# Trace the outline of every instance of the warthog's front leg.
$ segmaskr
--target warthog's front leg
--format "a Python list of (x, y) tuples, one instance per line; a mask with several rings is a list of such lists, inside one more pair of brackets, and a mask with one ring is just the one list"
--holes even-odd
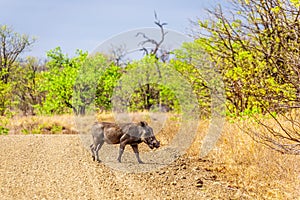
[(117, 158), (118, 162), (121, 162), (121, 158), (125, 148), (126, 144), (126, 142), (124, 141), (120, 143), (119, 153), (118, 160)]
[(131, 146), (134, 152), (138, 162), (141, 164), (145, 163), (140, 159), (139, 155), (138, 146), (137, 144), (131, 144)]

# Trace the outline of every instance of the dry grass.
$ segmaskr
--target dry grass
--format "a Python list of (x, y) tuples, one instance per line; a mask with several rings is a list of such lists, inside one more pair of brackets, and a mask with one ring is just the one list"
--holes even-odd
[(0, 127), (1, 125), (9, 129), (9, 134), (62, 134), (60, 133), (67, 134), (73, 134), (77, 133), (74, 127), (75, 122), (74, 121), (74, 117), (71, 115), (62, 115), (58, 116), (39, 116), (15, 117), (11, 119), (3, 119), (5, 118), (0, 119)]
[[(238, 128), (237, 124), (227, 122), (224, 127), (222, 135), (215, 149), (205, 159), (212, 161), (214, 166), (210, 170), (214, 171), (218, 174), (218, 178), (229, 187), (239, 192), (241, 196), (258, 199), (299, 199), (300, 193), (300, 156), (294, 156), (282, 154), (265, 147), (265, 146), (254, 141), (246, 134)], [(146, 113), (134, 113), (130, 114), (131, 120), (135, 121), (144, 120), (150, 123), (157, 134), (157, 138), (161, 141), (162, 145), (168, 145), (180, 127), (180, 119), (176, 116), (169, 114), (164, 118), (166, 116), (150, 116)], [(25, 117), (12, 119), (6, 122), (6, 126), (11, 130), (10, 134), (20, 134), (24, 128), (30, 129), (30, 126), (34, 127), (38, 124), (55, 124), (63, 126), (65, 130), (71, 130), (67, 133), (73, 133), (74, 123), (73, 116), (63, 115), (65, 116), (43, 117)], [(197, 158), (199, 154), (201, 142), (206, 133), (209, 124), (208, 120), (200, 122), (197, 132), (197, 137), (187, 152), (188, 157)], [(105, 113), (97, 116), (98, 121), (115, 121), (114, 116), (110, 113)]]
[[(210, 154), (208, 158), (214, 161), (215, 165), (224, 166), (222, 175), (223, 179), (230, 183), (231, 187), (234, 189), (240, 189), (244, 195), (261, 199), (298, 199), (300, 195), (300, 156), (294, 156), (282, 154), (268, 148), (263, 145), (252, 140), (252, 138), (246, 134), (235, 124), (227, 123), (224, 128), (222, 135), (215, 151)], [(193, 152), (198, 150), (198, 148), (190, 151)]]

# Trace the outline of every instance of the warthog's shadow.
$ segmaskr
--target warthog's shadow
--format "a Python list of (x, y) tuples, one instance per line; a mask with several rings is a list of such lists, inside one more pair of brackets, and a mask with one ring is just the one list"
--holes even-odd
[(118, 145), (103, 145), (101, 152), (99, 156), (103, 164), (115, 170), (119, 171), (132, 172), (137, 172), (135, 173), (142, 172), (153, 171), (171, 164), (175, 160), (181, 155), (178, 150), (174, 148), (166, 147), (167, 148), (162, 147), (154, 151), (144, 152), (140, 152), (141, 158), (144, 162), (143, 164), (137, 163), (134, 153), (132, 153), (129, 147), (127, 151), (125, 150), (121, 164), (117, 160), (118, 152), (119, 150)]

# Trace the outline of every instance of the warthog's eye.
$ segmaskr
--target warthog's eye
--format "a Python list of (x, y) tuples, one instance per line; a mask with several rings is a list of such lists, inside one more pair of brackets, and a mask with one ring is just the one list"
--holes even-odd
[(153, 140), (152, 137), (147, 137), (146, 139), (147, 143), (152, 143)]
[(153, 142), (154, 140), (154, 138), (152, 137), (150, 137), (150, 142)]

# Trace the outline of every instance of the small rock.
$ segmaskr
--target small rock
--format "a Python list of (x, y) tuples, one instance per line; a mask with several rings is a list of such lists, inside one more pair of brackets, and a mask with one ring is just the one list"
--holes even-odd
[(197, 189), (198, 188), (202, 188), (203, 186), (203, 181), (201, 179), (197, 179), (196, 184)]
[(160, 173), (159, 171), (159, 175), (162, 175), (166, 173), (165, 171), (161, 171)]
[(212, 181), (213, 180), (216, 180), (217, 179), (217, 175), (215, 175), (211, 176)]
[(207, 168), (204, 168), (205, 170), (209, 172), (214, 170), (210, 168), (205, 167)]
[(178, 182), (175, 181), (171, 182), (171, 185), (177, 185), (177, 183)]
[(203, 162), (207, 162), (208, 160), (207, 159), (199, 158), (199, 160), (197, 161)]

